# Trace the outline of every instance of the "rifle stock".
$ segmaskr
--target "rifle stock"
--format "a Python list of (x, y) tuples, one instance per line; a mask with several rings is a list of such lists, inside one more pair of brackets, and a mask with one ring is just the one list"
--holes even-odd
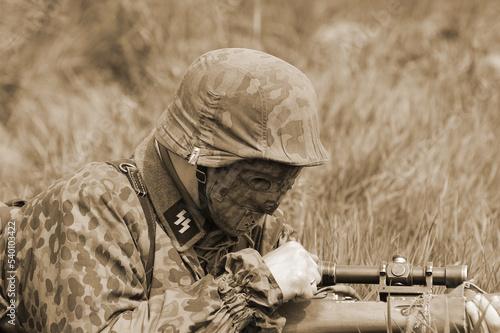
[[(381, 301), (337, 301), (332, 297), (327, 297), (323, 299), (313, 299), (307, 302), (296, 303), (292, 302), (285, 304), (279, 309), (279, 313), (287, 319), (283, 333), (300, 332), (338, 332), (349, 333), (368, 332), (372, 333), (403, 332), (407, 331), (418, 332), (426, 332), (425, 328), (430, 328), (429, 332), (466, 332), (465, 298), (461, 294), (460, 288), (456, 289), (456, 295), (431, 295), (427, 305), (420, 304), (416, 298), (396, 299), (391, 299), (387, 302)], [(428, 318), (421, 317), (421, 313), (428, 311)], [(407, 329), (412, 326), (412, 330)]]

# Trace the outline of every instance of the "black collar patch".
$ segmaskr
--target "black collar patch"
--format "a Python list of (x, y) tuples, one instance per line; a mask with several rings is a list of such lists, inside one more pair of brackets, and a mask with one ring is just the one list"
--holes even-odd
[(167, 222), (168, 235), (173, 238), (176, 247), (181, 251), (185, 251), (200, 239), (204, 234), (198, 225), (194, 220), (191, 213), (190, 213), (186, 204), (182, 198), (162, 214)]

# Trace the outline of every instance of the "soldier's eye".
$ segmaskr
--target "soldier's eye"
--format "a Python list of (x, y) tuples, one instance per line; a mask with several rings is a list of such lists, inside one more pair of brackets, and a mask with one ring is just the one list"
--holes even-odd
[(266, 179), (257, 177), (258, 178), (254, 178), (249, 181), (249, 185), (254, 188), (258, 190), (265, 191), (270, 189), (272, 184), (272, 182)]

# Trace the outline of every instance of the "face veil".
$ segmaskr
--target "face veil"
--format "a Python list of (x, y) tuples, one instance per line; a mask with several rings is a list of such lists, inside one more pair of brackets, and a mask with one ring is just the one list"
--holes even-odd
[(275, 162), (263, 160), (244, 160), (232, 164), (228, 166), (214, 169), (207, 178), (206, 195), (209, 213), (214, 223), (229, 236), (236, 236), (249, 232), (265, 214), (272, 214), (278, 207), (284, 196), (292, 186), (302, 167), (287, 165)]

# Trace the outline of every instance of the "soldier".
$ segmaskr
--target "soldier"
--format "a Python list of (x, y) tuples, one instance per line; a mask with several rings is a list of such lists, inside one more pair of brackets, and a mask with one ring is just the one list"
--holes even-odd
[[(278, 206), (303, 167), (323, 164), (328, 158), (319, 138), (314, 88), (304, 74), (286, 62), (262, 52), (243, 49), (221, 49), (202, 55), (188, 68), (174, 98), (152, 132), (136, 149), (132, 160), (88, 164), (72, 175), (57, 182), (19, 208), (0, 207), (0, 251), (6, 254), (15, 242), (15, 256), (0, 256), (0, 316), (4, 317), (4, 328), (22, 328), (29, 332), (186, 332), (191, 331), (224, 332), (268, 330), (278, 332), (285, 322), (274, 310), (289, 299), (311, 299), (320, 280), (316, 258), (290, 237), (290, 229), (283, 221)], [(469, 306), (479, 318), (481, 313), (472, 301)]]
[[(320, 279), (315, 257), (293, 240), (277, 249), (278, 244), (288, 241), (289, 229), (283, 222), (277, 207), (303, 167), (323, 164), (328, 156), (319, 139), (315, 93), (311, 83), (303, 73), (286, 62), (265, 53), (244, 49), (221, 49), (202, 55), (188, 68), (174, 98), (150, 135), (136, 148), (133, 159), (111, 163), (90, 163), (72, 175), (57, 182), (25, 204), (21, 209), (3, 213), (12, 215), (1, 223), (15, 225), (16, 259), (16, 292), (9, 296), (8, 256), (0, 256), (0, 264), (3, 269), (0, 290), (4, 312), (8, 315), (10, 302), (14, 299), (16, 324), (31, 332), (183, 332), (199, 330), (229, 332), (262, 328), (277, 330), (284, 325), (284, 319), (274, 312), (280, 304), (294, 298), (310, 299)], [(9, 234), (4, 231), (0, 243), (0, 251), (7, 251)]]

